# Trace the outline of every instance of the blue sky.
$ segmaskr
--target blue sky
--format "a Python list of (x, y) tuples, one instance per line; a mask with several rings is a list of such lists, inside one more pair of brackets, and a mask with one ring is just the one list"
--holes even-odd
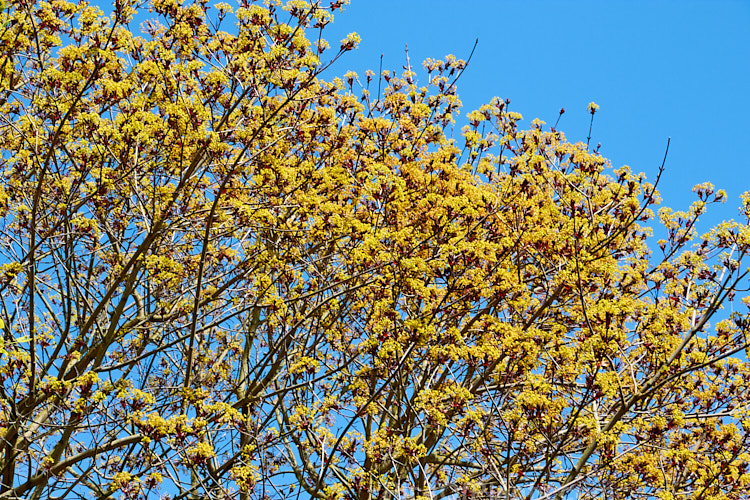
[(654, 179), (663, 157), (668, 136), (672, 138), (665, 172), (659, 185), (664, 205), (683, 210), (695, 199), (691, 190), (696, 183), (708, 181), (727, 190), (729, 201), (721, 207), (714, 206), (705, 223), (736, 217), (740, 193), (750, 189), (750, 157), (747, 153), (750, 112), (750, 0), (678, 1), (541, 1), (353, 0), (323, 35), (334, 45), (349, 32), (356, 31), (363, 39), (359, 49), (346, 55), (328, 74), (328, 79), (351, 69), (363, 75), (365, 69), (377, 70), (383, 53), (383, 68), (400, 71), (405, 62), (404, 48), (407, 43), (413, 67), (428, 57), (439, 58), (449, 53), (466, 59), (477, 37), (479, 42), (471, 63), (459, 82), (458, 91), (464, 104), (463, 115), (496, 95), (511, 99), (511, 109), (522, 113), (526, 127), (534, 117), (553, 125), (562, 106), (566, 111), (558, 127), (573, 141), (585, 140), (590, 120), (586, 105), (592, 100), (602, 106), (595, 119), (591, 144), (602, 143), (602, 152), (616, 166), (626, 164)]

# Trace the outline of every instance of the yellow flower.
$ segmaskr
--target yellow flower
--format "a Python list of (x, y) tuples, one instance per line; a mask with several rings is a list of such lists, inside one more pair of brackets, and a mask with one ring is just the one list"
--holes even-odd
[(200, 465), (205, 463), (211, 458), (217, 456), (213, 448), (209, 443), (205, 442), (199, 442), (188, 450), (188, 454), (193, 463)]
[(360, 36), (356, 33), (352, 32), (347, 35), (347, 37), (341, 40), (341, 50), (349, 50), (354, 49), (358, 45), (361, 40)]
[(124, 472), (118, 472), (113, 478), (112, 485), (116, 488), (120, 488), (130, 482), (133, 478), (132, 474), (122, 471)]

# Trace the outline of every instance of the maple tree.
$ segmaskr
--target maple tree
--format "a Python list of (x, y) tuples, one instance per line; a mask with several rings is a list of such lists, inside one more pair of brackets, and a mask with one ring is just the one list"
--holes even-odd
[(0, 15), (0, 162), (0, 290), (2, 294), (0, 363), (0, 498), (426, 498), (663, 498), (741, 498), (748, 487), (749, 367), (744, 350), (749, 318), (736, 296), (746, 290), (750, 195), (743, 196), (742, 222), (723, 222), (701, 237), (695, 225), (708, 206), (727, 197), (708, 184), (696, 185), (697, 200), (687, 212), (657, 211), (665, 238), (649, 246), (657, 188), (627, 167), (615, 168), (598, 152), (535, 119), (525, 131), (506, 100), (497, 99), (468, 114), (459, 140), (450, 137), (460, 106), (455, 83), (467, 63), (452, 57), (424, 62), (427, 82), (421, 85), (413, 69), (323, 80), (321, 73), (359, 41), (353, 33), (332, 50), (320, 34), (344, 2), (182, 3), (177, 0), (153, 0), (147, 5), (117, 0), (110, 15), (84, 2), (9, 0)]

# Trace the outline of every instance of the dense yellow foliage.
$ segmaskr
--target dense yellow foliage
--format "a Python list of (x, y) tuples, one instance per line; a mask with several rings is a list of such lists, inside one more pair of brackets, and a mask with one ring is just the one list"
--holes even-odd
[(176, 498), (354, 498), (604, 498), (745, 498), (748, 487), (749, 368), (746, 353), (746, 289), (750, 194), (743, 199), (743, 223), (726, 222), (700, 237), (694, 225), (707, 206), (726, 197), (707, 183), (696, 187), (697, 200), (687, 212), (658, 210), (660, 241), (649, 241), (658, 195), (653, 184), (535, 119), (526, 131), (507, 100), (497, 99), (468, 114), (459, 139), (450, 137), (461, 108), (455, 85), (466, 63), (452, 57), (424, 62), (425, 83), (412, 71), (323, 79), (321, 72), (360, 41), (354, 32), (335, 44), (319, 36), (343, 2), (281, 1), (217, 3), (152, 0), (146, 8), (118, 0), (111, 15), (83, 2), (10, 0), (0, 15), (0, 290), (2, 294), (0, 357), (0, 499), (69, 497)]

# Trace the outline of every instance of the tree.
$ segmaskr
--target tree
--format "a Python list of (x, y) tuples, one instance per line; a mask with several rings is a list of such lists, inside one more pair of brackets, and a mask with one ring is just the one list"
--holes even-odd
[(625, 498), (743, 498), (748, 482), (748, 314), (734, 310), (737, 293), (745, 291), (750, 195), (743, 197), (743, 223), (727, 222), (698, 237), (695, 224), (708, 205), (726, 198), (707, 184), (696, 186), (697, 200), (687, 212), (658, 211), (666, 238), (648, 246), (657, 188), (625, 167), (615, 169), (596, 151), (535, 120), (527, 131), (518, 127), (521, 116), (499, 98), (469, 114), (459, 142), (449, 136), (460, 106), (455, 85), (466, 63), (451, 57), (425, 61), (428, 84), (420, 86), (412, 70), (322, 80), (321, 72), (359, 41), (352, 33), (332, 57), (320, 34), (342, 2), (244, 2), (238, 7), (155, 0), (145, 6), (118, 0), (110, 16), (85, 3), (10, 1), (2, 14), (0, 67), (2, 132), (1, 232), (0, 499), (25, 498), (433, 498)]

